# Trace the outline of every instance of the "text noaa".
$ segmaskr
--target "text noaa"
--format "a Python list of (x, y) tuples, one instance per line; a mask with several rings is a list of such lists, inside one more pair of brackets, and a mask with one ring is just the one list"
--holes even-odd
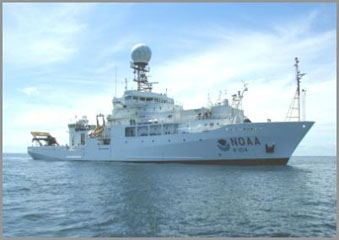
[(246, 146), (261, 145), (260, 141), (259, 141), (258, 137), (251, 138), (249, 137), (230, 137), (228, 141), (225, 139), (219, 139), (218, 142), (218, 148), (224, 151), (228, 151), (232, 145), (233, 148), (234, 147), (238, 147), (242, 146), (244, 147)]

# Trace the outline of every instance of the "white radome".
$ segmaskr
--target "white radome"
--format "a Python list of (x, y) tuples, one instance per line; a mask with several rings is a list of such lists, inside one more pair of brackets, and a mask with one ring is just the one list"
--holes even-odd
[(131, 53), (131, 57), (134, 63), (141, 63), (148, 64), (149, 60), (150, 61), (152, 53), (150, 48), (147, 45), (143, 44), (137, 44), (132, 48)]

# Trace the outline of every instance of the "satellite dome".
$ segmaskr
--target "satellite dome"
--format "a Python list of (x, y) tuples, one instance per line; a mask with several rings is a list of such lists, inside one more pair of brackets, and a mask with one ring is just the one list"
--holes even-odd
[(151, 50), (147, 45), (143, 44), (137, 44), (132, 48), (131, 53), (131, 57), (134, 63), (136, 64), (140, 63), (144, 64), (148, 64), (151, 58)]

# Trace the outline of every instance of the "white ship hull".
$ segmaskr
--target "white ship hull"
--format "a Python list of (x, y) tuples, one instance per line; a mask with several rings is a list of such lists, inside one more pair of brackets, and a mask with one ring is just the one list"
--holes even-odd
[(64, 146), (50, 146), (28, 147), (28, 152), (31, 157), (35, 159), (56, 160), (81, 160), (104, 161), (136, 162), (145, 163), (149, 162), (164, 163), (172, 162), (177, 163), (226, 164), (286, 164), (297, 146), (315, 122), (283, 122), (261, 123), (250, 123), (232, 124), (208, 131), (196, 133), (181, 133), (169, 135), (127, 137), (123, 134), (124, 130), (124, 126), (114, 128), (111, 133), (111, 141), (109, 145), (99, 145), (95, 139), (87, 139), (86, 144), (71, 148)]

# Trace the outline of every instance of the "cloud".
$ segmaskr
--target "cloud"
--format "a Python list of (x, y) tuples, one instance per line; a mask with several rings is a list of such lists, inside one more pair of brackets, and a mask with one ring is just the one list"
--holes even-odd
[[(303, 80), (303, 86), (312, 88), (320, 85), (324, 86), (324, 81), (335, 81), (335, 58), (319, 59), (324, 52), (329, 52), (336, 43), (336, 31), (322, 32), (304, 36), (299, 29), (309, 28), (306, 24), (312, 24), (306, 20), (304, 25), (288, 25), (291, 30), (283, 33), (269, 32), (251, 32), (239, 30), (237, 33), (232, 31), (230, 35), (223, 31), (223, 33), (214, 44), (209, 43), (207, 47), (201, 46), (197, 51), (185, 56), (175, 59), (171, 59), (158, 66), (153, 67), (152, 77), (161, 83), (155, 89), (162, 90), (169, 87), (171, 95), (179, 98), (186, 108), (198, 107), (208, 102), (200, 96), (206, 96), (209, 92), (215, 99), (220, 89), (227, 89), (230, 94), (242, 88), (242, 79), (249, 84), (249, 90), (246, 94), (244, 101), (244, 107), (248, 108), (247, 113), (255, 120), (265, 120), (269, 115), (276, 120), (283, 119), (295, 91), (294, 68), (294, 57), (299, 55), (301, 71), (307, 70), (307, 75)], [(324, 95), (334, 90), (328, 86), (320, 95)], [(322, 75), (322, 80), (317, 82), (313, 77), (318, 77), (320, 71)], [(314, 19), (312, 12), (310, 19)], [(320, 69), (326, 69), (326, 73)]]
[(106, 56), (112, 56), (116, 53), (123, 51), (129, 51), (132, 45), (136, 43), (137, 37), (132, 34), (126, 36), (125, 35), (123, 39), (119, 39), (108, 47), (107, 48), (104, 52), (103, 50), (102, 53)]
[(35, 87), (25, 87), (27, 88), (20, 89), (20, 91), (29, 96), (35, 95), (39, 95), (39, 92), (37, 88)]
[[(100, 113), (108, 114), (111, 112), (112, 106), (111, 101), (113, 97), (109, 94), (103, 94), (102, 92), (92, 93), (91, 95), (79, 94), (64, 94), (64, 96), (59, 92), (53, 92), (45, 89), (45, 96), (53, 105), (48, 104), (42, 99), (38, 102), (23, 102), (16, 100), (6, 104), (6, 111), (4, 111), (5, 118), (4, 119), (4, 133), (3, 143), (6, 149), (16, 149), (16, 151), (24, 152), (26, 147), (31, 144), (31, 140), (30, 131), (44, 131), (49, 132), (56, 137), (60, 144), (64, 144), (68, 143), (68, 130), (67, 125), (71, 122), (75, 121), (75, 116), (79, 117), (86, 115), (92, 125), (95, 123), (95, 116)], [(60, 101), (60, 96), (67, 99)], [(20, 109), (14, 108), (16, 106), (20, 106)], [(67, 105), (64, 101), (71, 103)]]
[(36, 66), (58, 62), (67, 60), (77, 52), (77, 46), (76, 41), (79, 36), (86, 28), (86, 24), (80, 21), (80, 16), (91, 8), (92, 4), (46, 4), (42, 5), (41, 4), (4, 4), (4, 27), (3, 32), (4, 40), (4, 62), (19, 66)]
[(311, 12), (305, 14), (301, 17), (297, 19), (292, 19), (294, 20), (283, 24), (281, 22), (279, 23), (273, 23), (273, 28), (281, 37), (286, 38), (296, 37), (306, 33), (310, 32), (311, 29), (313, 25), (317, 20), (318, 17), (321, 17), (320, 12), (316, 10), (312, 10)]

